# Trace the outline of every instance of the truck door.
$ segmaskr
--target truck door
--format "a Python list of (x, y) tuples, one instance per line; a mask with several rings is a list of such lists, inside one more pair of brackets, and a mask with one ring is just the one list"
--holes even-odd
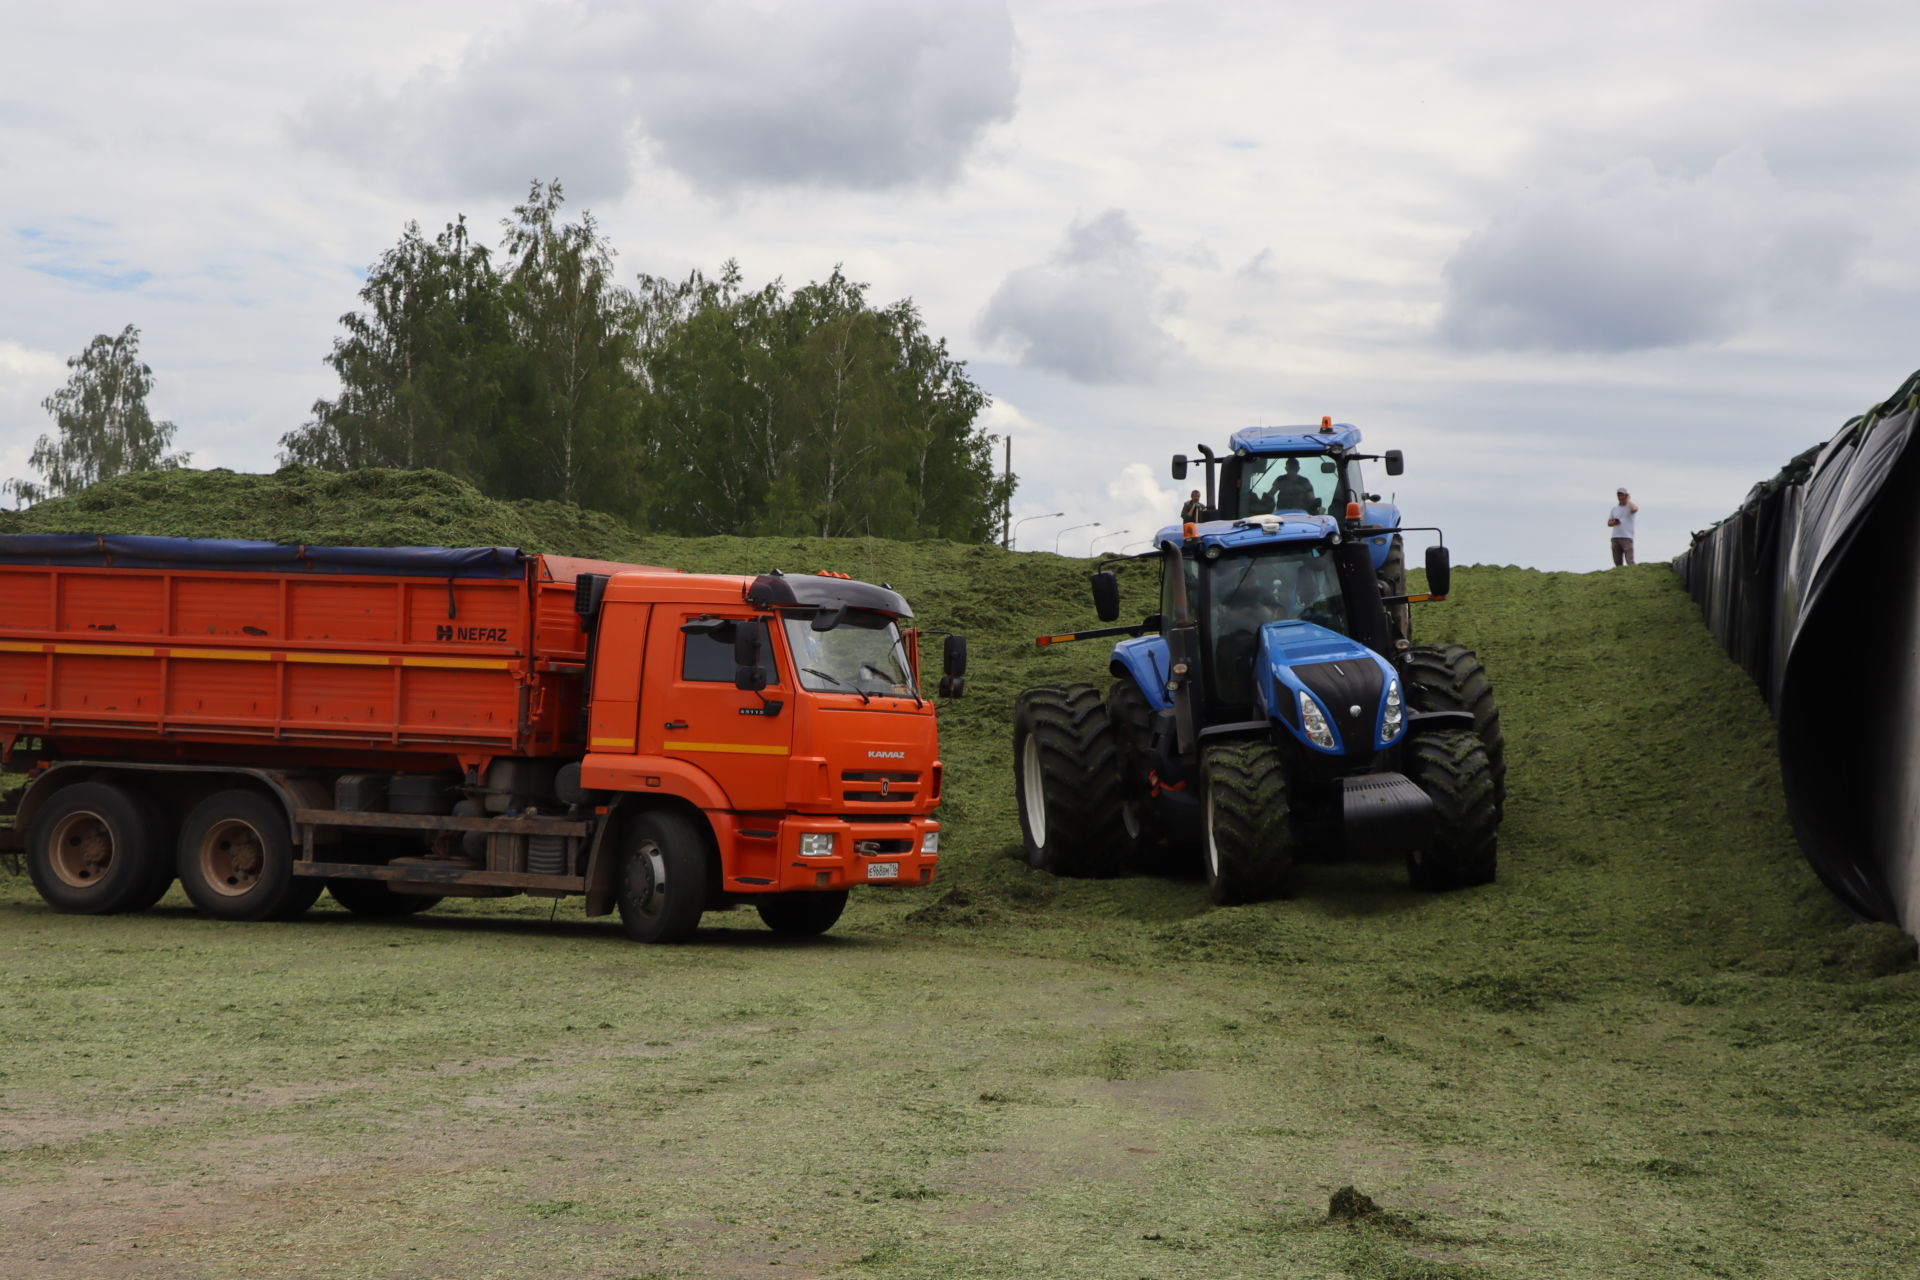
[[(687, 761), (717, 779), (737, 810), (776, 809), (783, 807), (793, 719), (791, 675), (781, 669), (764, 615), (691, 606), (655, 606), (648, 646), (648, 667), (640, 704), (639, 751)], [(760, 694), (736, 689), (733, 636), (729, 631), (683, 631), (685, 623), (717, 617), (762, 629), (761, 654), (768, 685)], [(777, 713), (769, 714), (774, 703), (783, 704)]]

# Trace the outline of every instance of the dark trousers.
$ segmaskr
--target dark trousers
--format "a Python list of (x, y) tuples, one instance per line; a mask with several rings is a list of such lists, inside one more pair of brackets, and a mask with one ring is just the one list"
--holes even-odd
[(1614, 538), (1610, 540), (1613, 566), (1631, 565), (1635, 564), (1633, 544), (1633, 539), (1627, 538)]

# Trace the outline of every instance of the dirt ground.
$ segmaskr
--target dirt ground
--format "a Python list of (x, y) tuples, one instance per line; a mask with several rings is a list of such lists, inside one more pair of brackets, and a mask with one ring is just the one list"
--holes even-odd
[[(21, 879), (0, 874), (0, 1275), (28, 1278), (455, 1277), (1250, 1277), (1460, 1280), (1485, 1277), (1911, 1277), (1920, 1250), (1920, 980), (1899, 936), (1846, 923), (1797, 859), (1772, 771), (1770, 727), (1751, 690), (1708, 642), (1668, 574), (1651, 568), (1590, 577), (1465, 570), (1451, 622), (1497, 672), (1514, 764), (1498, 884), (1453, 895), (1414, 894), (1398, 867), (1310, 866), (1290, 900), (1217, 911), (1191, 878), (1054, 881), (1016, 863), (1001, 713), (1039, 660), (976, 661), (979, 688), (949, 743), (948, 865), (933, 889), (865, 892), (832, 935), (801, 943), (774, 938), (747, 912), (715, 915), (690, 947), (637, 948), (577, 908), (517, 900), (447, 907), (408, 922), (356, 921), (325, 900), (302, 921), (244, 926), (199, 920), (177, 891), (152, 913), (111, 919), (54, 915)], [(1349, 1186), (1378, 1209), (1330, 1218), (1329, 1200)], [(1631, 646), (1663, 658), (1625, 667), (1609, 655)]]

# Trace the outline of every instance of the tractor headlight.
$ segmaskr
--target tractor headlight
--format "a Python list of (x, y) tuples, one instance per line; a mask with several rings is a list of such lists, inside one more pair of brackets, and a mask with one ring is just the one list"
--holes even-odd
[(1380, 741), (1383, 745), (1391, 741), (1399, 735), (1404, 723), (1404, 709), (1397, 679), (1389, 679), (1385, 699), (1385, 707), (1380, 730)]
[(921, 851), (924, 855), (937, 855), (939, 848), (939, 831), (929, 831), (924, 835)]
[(1304, 691), (1297, 691), (1297, 697), (1302, 727), (1310, 741), (1316, 746), (1328, 750), (1336, 748), (1333, 732), (1318, 705), (1311, 696)]
[(820, 833), (804, 833), (800, 836), (799, 847), (799, 855), (805, 857), (827, 857), (835, 854), (835, 835), (829, 831)]

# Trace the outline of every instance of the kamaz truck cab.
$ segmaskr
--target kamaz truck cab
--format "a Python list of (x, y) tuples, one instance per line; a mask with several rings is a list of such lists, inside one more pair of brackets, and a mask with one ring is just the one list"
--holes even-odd
[[(1357, 432), (1328, 425), (1278, 441), (1294, 448), (1257, 454), (1245, 431), (1234, 438), (1247, 448), (1220, 462), (1235, 507), (1279, 507), (1160, 529), (1152, 551), (1131, 560), (1160, 562), (1160, 611), (1137, 624), (1040, 638), (1041, 645), (1119, 635), (1110, 663), (1113, 682), (1104, 699), (1092, 685), (1047, 685), (1021, 695), (1014, 727), (1016, 785), (1029, 862), (1060, 874), (1109, 874), (1153, 847), (1199, 848), (1212, 897), (1223, 904), (1279, 895), (1302, 857), (1405, 855), (1414, 883), (1434, 889), (1481, 883), (1493, 878), (1504, 795), (1504, 748), (1491, 689), (1472, 651), (1453, 645), (1410, 646), (1396, 631), (1393, 610), (1447, 596), (1452, 567), (1444, 544), (1427, 550), (1427, 592), (1384, 594), (1380, 551), (1400, 538), (1399, 514), (1358, 487)], [(1118, 578), (1105, 568), (1092, 577), (1096, 612), (1107, 623), (1119, 616)]]

